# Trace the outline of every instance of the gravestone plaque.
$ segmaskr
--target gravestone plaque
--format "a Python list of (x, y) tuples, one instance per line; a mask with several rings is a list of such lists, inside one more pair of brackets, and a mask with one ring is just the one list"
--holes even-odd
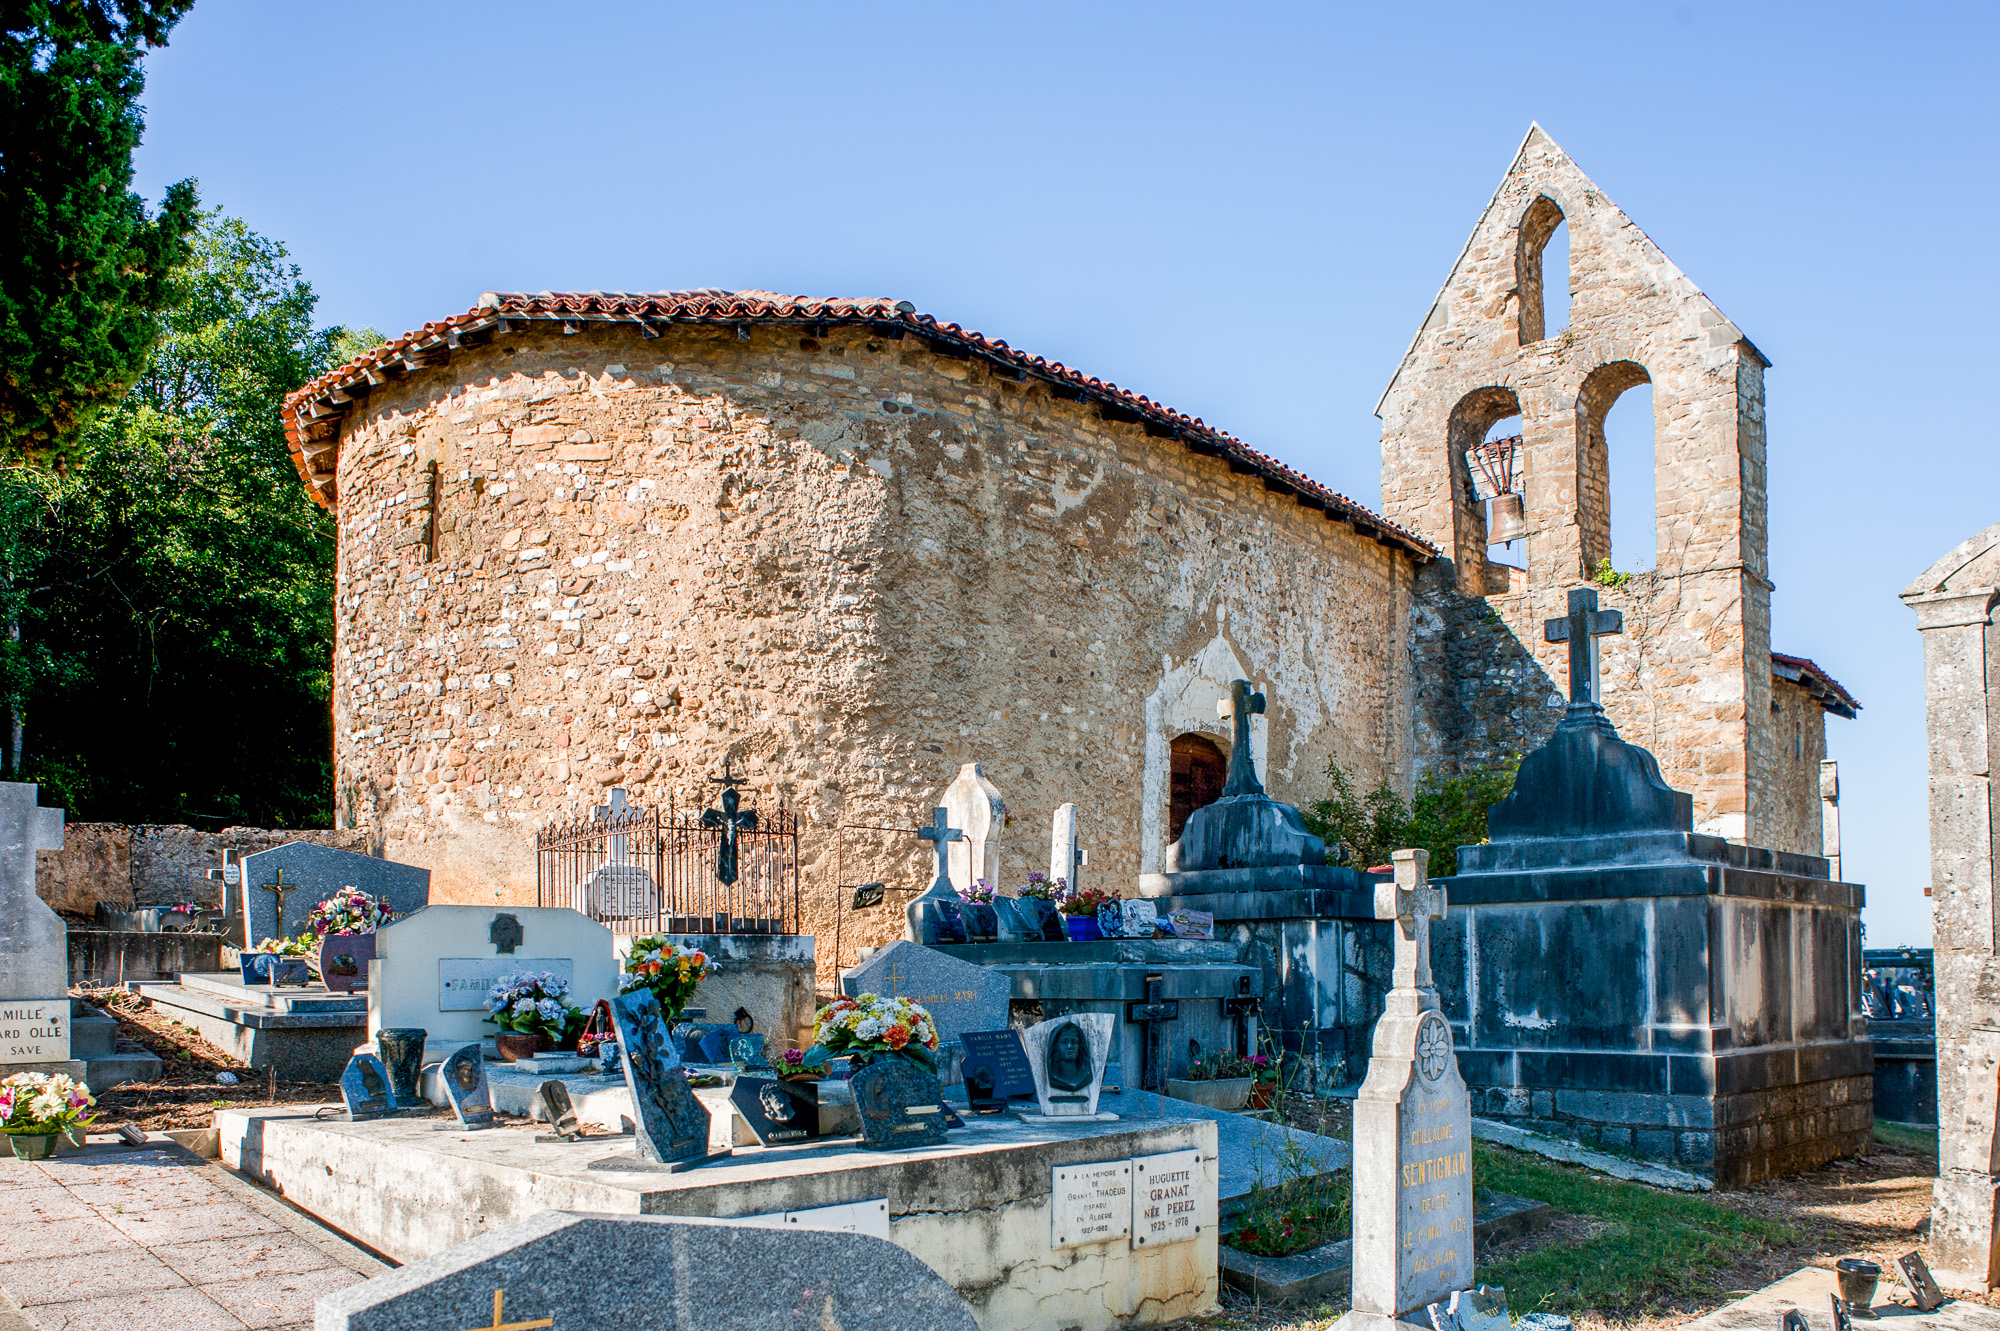
[(1202, 940), (1212, 940), (1214, 936), (1214, 917), (1213, 913), (1183, 908), (1178, 908), (1168, 913), (1166, 923), (1176, 938)]
[(452, 1127), (466, 1131), (494, 1126), (488, 1079), (482, 1047), (477, 1044), (466, 1044), (454, 1049), (440, 1065), (439, 1078), (453, 1109), (456, 1122)]
[(760, 1144), (765, 1146), (782, 1145), (813, 1139), (819, 1137), (819, 1113), (816, 1084), (806, 1082), (795, 1082), (744, 1074), (735, 1079), (729, 1099)]
[[(675, 1051), (655, 995), (642, 989), (618, 995), (609, 1002), (623, 1055), (623, 1070), (634, 1105), (636, 1158), (642, 1164), (666, 1164), (707, 1158), (710, 1116), (689, 1087), (680, 1056)], [(629, 1167), (630, 1162), (597, 1162), (606, 1168)]]
[(1852, 1316), (1846, 1302), (1837, 1294), (1830, 1294), (1832, 1331), (1854, 1331)]
[(770, 1072), (773, 1068), (765, 1053), (766, 1037), (760, 1034), (739, 1034), (730, 1040), (728, 1046), (729, 1060), (738, 1072)]
[(816, 1331), (833, 1324), (846, 1331), (977, 1331), (977, 1324), (961, 1296), (932, 1267), (891, 1241), (866, 1233), (807, 1227), (820, 1222), (816, 1212), (791, 1213), (765, 1227), (659, 1216), (598, 1216), (546, 1211), (320, 1298), (316, 1331), (489, 1331), (500, 1328), (588, 1331), (593, 1328), (699, 1327), (703, 1331)]
[(990, 905), (994, 911), (998, 940), (1002, 942), (1031, 942), (1040, 941), (1038, 925), (1032, 922), (1021, 907), (1019, 899), (999, 895)]
[(1428, 1309), (1433, 1325), (1443, 1324), (1452, 1331), (1512, 1331), (1505, 1289), (1481, 1284), (1474, 1289), (1453, 1291), (1446, 1303), (1432, 1303)]
[(994, 904), (968, 901), (962, 903), (960, 910), (968, 943), (976, 944), (997, 942), (1000, 938), (998, 913)]
[(340, 1078), (340, 1088), (350, 1121), (358, 1122), (387, 1115), (393, 1107), (387, 1070), (378, 1058), (369, 1054), (355, 1054)]
[(1919, 1252), (1913, 1251), (1895, 1259), (1893, 1265), (1899, 1279), (1909, 1293), (1916, 1308), (1921, 1312), (1932, 1312), (1945, 1302), (1945, 1297)]
[(1005, 1108), (1010, 1097), (1035, 1095), (1035, 1083), (1020, 1033), (1013, 1030), (964, 1032), (960, 1037), (965, 1053), (960, 1068), (970, 1107), (979, 1113), (996, 1112)]
[(940, 1043), (956, 1039), (966, 1031), (1005, 1029), (1013, 983), (1004, 973), (969, 963), (906, 940), (896, 940), (842, 976), (842, 992), (852, 998), (864, 993), (905, 998), (926, 1008), (937, 1025)]
[(1132, 1162), (1128, 1160), (1057, 1168), (1052, 1171), (1051, 1215), (1052, 1219), (1051, 1247), (1063, 1248), (1123, 1239), (1131, 1235), (1132, 1208)]
[(1110, 1013), (1074, 1013), (1044, 1021), (1028, 1028), (1022, 1035), (1041, 1115), (1052, 1117), (1096, 1116), (1098, 1102), (1117, 1018)]
[(865, 1146), (877, 1149), (903, 1149), (945, 1144), (946, 1113), (938, 1079), (898, 1056), (880, 1057), (859, 1070), (850, 1079)]
[(323, 984), (331, 992), (350, 992), (367, 987), (367, 963), (374, 957), (374, 939), (372, 935), (328, 935), (320, 941), (319, 960)]
[(305, 842), (296, 842), (243, 856), (240, 885), (246, 942), (252, 945), (266, 938), (292, 938), (304, 930), (310, 910), (343, 887), (355, 887), (391, 907), (400, 917), (428, 904), (431, 871), (397, 862)]
[(540, 1083), (537, 1089), (537, 1097), (544, 1119), (550, 1124), (553, 1135), (564, 1141), (572, 1141), (581, 1135), (581, 1128), (574, 1110), (573, 1101), (565, 1084), (559, 1079), (551, 1078)]
[(1473, 1250), (1469, 1099), (1453, 1053), (1452, 1037), (1432, 981), (1429, 956), (1430, 923), (1445, 916), (1444, 892), (1426, 880), (1427, 852), (1401, 849), (1394, 853), (1395, 881), (1375, 888), (1375, 916), (1393, 922), (1392, 986), (1374, 1032), (1371, 1061), (1353, 1110), (1353, 1265), (1351, 1331), (1420, 1309), (1472, 1284)]
[(488, 994), (494, 985), (506, 977), (531, 973), (551, 973), (573, 985), (574, 963), (570, 958), (508, 957), (440, 958), (438, 962), (439, 986), (438, 1006), (441, 1012), (485, 1010)]
[(38, 1000), (0, 1000), (0, 1064), (58, 1062), (69, 1060), (71, 1000), (63, 997)]
[(1052, 901), (1037, 897), (1017, 898), (1017, 907), (1033, 929), (1040, 931), (1038, 940), (1031, 935), (1028, 941), (1065, 942), (1068, 938), (1067, 928), (1063, 916)]
[(303, 957), (282, 955), (273, 953), (243, 953), (238, 955), (243, 984), (263, 984), (275, 986), (303, 986), (311, 983), (310, 967)]
[(1203, 1219), (1199, 1150), (1184, 1150), (1132, 1159), (1130, 1237), (1134, 1248), (1157, 1247), (1198, 1237)]

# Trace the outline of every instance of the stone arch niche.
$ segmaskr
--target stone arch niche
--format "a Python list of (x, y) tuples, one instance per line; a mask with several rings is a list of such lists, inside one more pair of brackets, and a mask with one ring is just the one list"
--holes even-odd
[(1621, 360), (1598, 366), (1585, 377), (1577, 393), (1575, 419), (1577, 446), (1576, 518), (1579, 529), (1581, 566), (1578, 575), (1588, 579), (1611, 554), (1610, 493), (1612, 482), (1604, 422), (1614, 404), (1627, 390), (1652, 381), (1645, 367), (1631, 360)]
[(1477, 496), (1468, 453), (1482, 443), (1491, 425), (1521, 414), (1520, 398), (1511, 386), (1491, 385), (1473, 389), (1460, 398), (1450, 413), (1447, 426), (1447, 457), (1451, 469), (1454, 516), (1453, 557), (1458, 569), (1459, 590), (1469, 595), (1486, 595), (1489, 584), (1487, 552), (1489, 541), (1488, 522), (1484, 504)]
[[(1217, 704), (1228, 697), (1232, 680), (1256, 677), (1220, 628), (1225, 612), (1218, 606), (1218, 629), (1214, 636), (1190, 657), (1176, 664), (1171, 659), (1163, 660), (1161, 681), (1147, 698), (1140, 817), (1140, 857), (1142, 873), (1159, 873), (1172, 838), (1168, 834), (1172, 814), (1173, 742), (1195, 736), (1207, 737), (1226, 760), (1230, 747), (1231, 723), (1219, 714)], [(1251, 719), (1252, 756), (1260, 772), (1267, 770), (1267, 717), (1259, 713)]]
[(1566, 222), (1564, 211), (1557, 202), (1546, 194), (1539, 194), (1528, 206), (1517, 228), (1516, 267), (1519, 343), (1524, 346), (1543, 340), (1546, 335), (1546, 302), (1543, 257), (1553, 233)]

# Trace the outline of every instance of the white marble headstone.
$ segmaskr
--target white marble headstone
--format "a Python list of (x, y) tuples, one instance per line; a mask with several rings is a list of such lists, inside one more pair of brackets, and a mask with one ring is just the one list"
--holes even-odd
[(70, 1058), (67, 926), (36, 892), (36, 851), (62, 849), (64, 813), (62, 809), (38, 807), (36, 785), (28, 783), (0, 783), (0, 1064), (67, 1062)]
[[(503, 976), (527, 972), (553, 972), (571, 979), (570, 1004), (588, 1012), (598, 1000), (618, 993), (619, 968), (612, 931), (572, 908), (431, 905), (390, 923), (376, 932), (376, 956), (370, 967), (369, 1020), (370, 1035), (386, 1027), (424, 1028), (430, 1045), (489, 1039), (498, 1027), (485, 1021), (484, 991)], [(494, 925), (503, 914), (520, 926), (521, 940), (512, 951), (502, 951)], [(501, 940), (512, 940), (511, 928), (497, 931)]]
[(1078, 889), (1081, 869), (1086, 861), (1079, 839), (1077, 805), (1071, 801), (1057, 806), (1052, 817), (1051, 848), (1048, 877), (1051, 882), (1061, 879), (1073, 890)]
[(948, 868), (952, 886), (961, 889), (971, 888), (978, 878), (998, 888), (998, 836), (1005, 824), (1008, 810), (998, 791), (977, 763), (966, 763), (938, 802), (946, 810), (949, 826), (963, 831), (963, 839), (949, 844)]

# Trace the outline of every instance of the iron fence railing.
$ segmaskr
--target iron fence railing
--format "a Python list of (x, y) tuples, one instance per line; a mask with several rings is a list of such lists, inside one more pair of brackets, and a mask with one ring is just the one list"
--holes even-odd
[[(622, 933), (743, 934), (792, 934), (800, 929), (800, 848), (797, 816), (785, 807), (759, 815), (755, 828), (742, 826), (748, 819), (704, 819), (702, 811), (677, 809), (671, 798), (666, 810), (626, 807), (545, 828), (537, 837), (537, 905), (572, 907)], [(718, 858), (726, 838), (734, 839), (734, 881), (724, 882), (717, 877)]]

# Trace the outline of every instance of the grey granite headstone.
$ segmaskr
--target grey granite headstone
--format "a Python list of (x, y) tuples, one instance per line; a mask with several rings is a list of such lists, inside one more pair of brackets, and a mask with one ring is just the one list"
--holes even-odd
[(882, 1056), (860, 1069), (850, 1078), (864, 1145), (873, 1149), (905, 1149), (944, 1144), (947, 1124), (939, 1079), (898, 1056)]
[[(615, 997), (610, 1004), (623, 1057), (624, 1076), (634, 1104), (636, 1157), (640, 1164), (662, 1164), (705, 1157), (708, 1153), (710, 1113), (692, 1093), (654, 994), (641, 988)], [(610, 1162), (603, 1162), (603, 1168), (618, 1167)]]
[[(294, 842), (243, 857), (241, 887), (246, 942), (253, 945), (265, 938), (293, 937), (304, 929), (310, 910), (342, 887), (352, 886), (388, 904), (400, 917), (428, 904), (430, 870), (307, 842)], [(283, 900), (283, 918), (276, 913), (279, 897)]]
[(26, 1064), (62, 1063), (70, 1059), (70, 1016), (67, 925), (36, 893), (36, 850), (63, 848), (63, 810), (37, 806), (37, 786), (25, 783), (0, 783), (0, 1066), (12, 1071)]
[(580, 1215), (549, 1211), (322, 1297), (316, 1306), (316, 1331), (464, 1331), (467, 1327), (551, 1325), (553, 1331), (633, 1331), (653, 1327), (700, 1327), (704, 1331), (913, 1331), (978, 1331), (971, 1311), (953, 1288), (925, 1263), (893, 1242), (864, 1234), (783, 1227), (742, 1226), (674, 1217)]
[(926, 1008), (937, 1025), (940, 1043), (952, 1041), (965, 1031), (1003, 1029), (1007, 1027), (1012, 980), (1003, 973), (954, 958), (936, 950), (905, 940), (896, 940), (842, 975), (842, 992), (851, 997), (865, 993), (906, 998)]
[(457, 1047), (446, 1057), (439, 1070), (440, 1080), (453, 1109), (456, 1121), (453, 1126), (460, 1129), (476, 1129), (490, 1127), (494, 1124), (489, 1085), (482, 1046), (475, 1042)]
[(371, 1054), (355, 1054), (340, 1078), (340, 1088), (350, 1121), (361, 1121), (386, 1115), (392, 1110), (390, 1086), (386, 1068), (380, 1060)]

